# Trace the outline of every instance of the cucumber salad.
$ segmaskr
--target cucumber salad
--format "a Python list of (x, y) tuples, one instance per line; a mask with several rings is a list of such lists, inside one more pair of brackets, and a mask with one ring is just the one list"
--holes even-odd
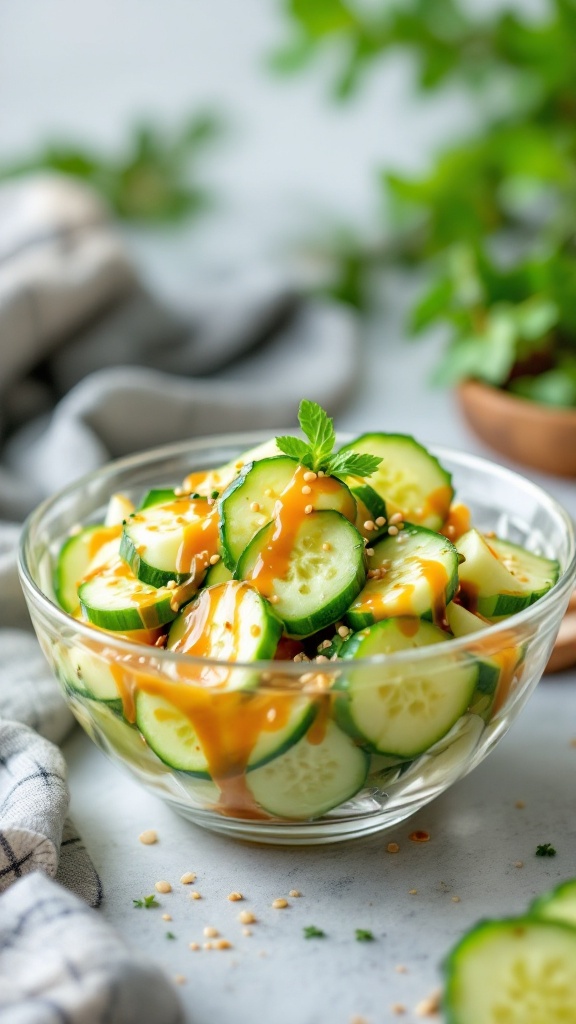
[[(87, 705), (119, 745), (148, 753), (163, 771), (172, 771), (205, 806), (231, 816), (311, 821), (348, 802), (365, 787), (374, 789), (445, 744), (465, 715), (485, 723), (501, 707), (522, 670), (523, 646), (511, 628), (507, 645), (450, 650), (450, 640), (482, 631), (536, 602), (559, 579), (558, 563), (496, 536), (482, 534), (471, 523), (469, 510), (455, 499), (450, 475), (427, 449), (409, 435), (367, 432), (336, 451), (333, 422), (316, 403), (302, 401), (299, 416), (303, 437), (278, 436), (225, 465), (193, 473), (172, 488), (160, 487), (138, 496), (113, 495), (103, 522), (78, 528), (64, 543), (57, 558), (55, 586), (58, 602), (67, 613), (94, 626), (94, 640), (65, 649), (59, 674), (76, 700)], [(171, 663), (171, 675), (150, 669), (150, 658), (123, 655), (105, 641), (108, 634), (183, 655)], [(389, 659), (389, 655), (427, 647), (429, 654)], [(437, 644), (447, 645), (439, 665)]]

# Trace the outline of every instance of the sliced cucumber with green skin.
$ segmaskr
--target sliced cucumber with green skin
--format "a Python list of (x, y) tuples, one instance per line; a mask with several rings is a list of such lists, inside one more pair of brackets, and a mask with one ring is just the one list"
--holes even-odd
[(78, 590), (80, 605), (85, 618), (104, 629), (123, 632), (142, 629), (152, 629), (172, 621), (177, 613), (178, 608), (173, 606), (175, 593), (165, 588), (156, 588), (145, 584), (135, 578), (129, 571), (124, 562), (118, 560), (107, 564), (83, 583)]
[(554, 1024), (576, 1024), (576, 929), (562, 923), (524, 918), (482, 922), (464, 937), (451, 953), (445, 965), (446, 985), (443, 1007), (448, 1024)]
[[(167, 648), (188, 655), (219, 660), (226, 664), (237, 661), (248, 662), (273, 658), (282, 632), (282, 625), (269, 604), (254, 587), (245, 582), (233, 580), (201, 590), (193, 601), (184, 607), (172, 624), (168, 635)], [(248, 671), (235, 670), (231, 675), (234, 687), (258, 684), (258, 674)]]
[(437, 459), (412, 437), (408, 435), (380, 433), (366, 433), (340, 449), (344, 451), (355, 451), (380, 457), (382, 461), (370, 478), (370, 486), (378, 492), (386, 503), (390, 515), (399, 512), (409, 521), (436, 530), (440, 529), (447, 516), (454, 493), (450, 475), (441, 465)]
[(233, 579), (233, 574), (226, 566), (222, 558), (221, 558), (213, 565), (211, 565), (207, 572), (203, 582), (204, 588), (229, 581)]
[(576, 879), (572, 879), (561, 884), (551, 891), (538, 897), (529, 907), (529, 915), (544, 919), (558, 921), (576, 927)]
[[(364, 482), (358, 484), (350, 485), (350, 490), (357, 504), (357, 512), (355, 524), (362, 536), (372, 543), (378, 539), (387, 532), (386, 518), (387, 514), (386, 504), (379, 494), (368, 484)], [(375, 529), (368, 529), (365, 525), (366, 523), (373, 524)], [(377, 519), (386, 521), (380, 525), (376, 523)]]
[(74, 614), (79, 608), (78, 585), (86, 573), (93, 555), (94, 546), (98, 536), (107, 529), (101, 523), (83, 529), (67, 539), (60, 551), (56, 567), (55, 580), (55, 590), (58, 601), (62, 608), (70, 614)]
[[(193, 712), (190, 717), (162, 696), (140, 692), (136, 699), (136, 719), (138, 727), (150, 747), (163, 762), (175, 769), (199, 778), (211, 779), (210, 764), (205, 754), (200, 737), (193, 724)], [(270, 698), (269, 718), (270, 728), (261, 729), (250, 752), (245, 766), (247, 771), (256, 770), (284, 753), (301, 739), (308, 729), (315, 715), (316, 709), (314, 702), (303, 695), (294, 695), (290, 702), (288, 716), (282, 715), (282, 725), (274, 729), (274, 698)], [(236, 750), (226, 750), (227, 738), (225, 728), (220, 737), (219, 759), (221, 764), (226, 762), (228, 753), (231, 771), (235, 767), (237, 759)], [(249, 716), (251, 700), (259, 698), (246, 693), (244, 706), (239, 705), (236, 709), (240, 729), (243, 715)], [(218, 705), (221, 696), (216, 696), (213, 711), (213, 722), (212, 735), (218, 736), (220, 719)]]
[(120, 493), (114, 493), (109, 500), (104, 523), (105, 527), (117, 526), (121, 526), (125, 520), (135, 511), (134, 503), (126, 496)]
[(340, 513), (333, 511), (319, 511), (305, 515), (297, 528), (286, 563), (279, 563), (278, 577), (271, 571), (271, 579), (263, 582), (259, 569), (269, 552), (273, 552), (274, 523), (268, 524), (255, 536), (244, 552), (239, 562), (236, 574), (239, 578), (251, 581), (256, 587), (271, 586), (273, 591), (264, 596), (277, 599), (273, 610), (283, 622), (287, 633), (294, 636), (308, 636), (338, 620), (361, 589), (365, 580), (364, 547), (363, 541), (355, 527)]
[(398, 615), (408, 615), (438, 620), (443, 617), (446, 604), (453, 598), (458, 582), (458, 554), (453, 544), (443, 536), (427, 529), (406, 523), (398, 535), (385, 537), (377, 543), (368, 559), (368, 572), (383, 573), (368, 579), (362, 591), (348, 609), (345, 618), (352, 629), (357, 630), (385, 618)]
[(108, 704), (116, 712), (122, 712), (122, 702), (113, 673), (109, 663), (101, 657), (80, 647), (73, 647), (68, 652), (68, 657), (73, 673), (73, 677), (70, 681), (73, 688), (90, 698)]
[(266, 458), (270, 458), (281, 454), (274, 437), (244, 452), (229, 462), (215, 469), (195, 471), (189, 474), (183, 482), (182, 487), (186, 492), (198, 493), (207, 497), (217, 491), (221, 494), (238, 475), (247, 464)]
[(135, 576), (143, 582), (155, 587), (163, 587), (172, 580), (180, 584), (193, 576), (200, 582), (212, 556), (217, 553), (218, 541), (213, 508), (204, 497), (193, 501), (186, 497), (164, 504), (151, 506), (131, 516), (123, 528), (119, 554), (130, 567)]
[(369, 756), (332, 722), (328, 721), (325, 731), (318, 742), (312, 742), (313, 732), (306, 735), (286, 753), (264, 766), (250, 772), (246, 778), (248, 788), (257, 803), (272, 816), (292, 820), (314, 820), (350, 799), (364, 786), (370, 763)]
[[(490, 623), (483, 620), (460, 605), (452, 602), (446, 607), (446, 618), (452, 634), (457, 638), (472, 635), (489, 627)], [(492, 698), (496, 691), (501, 672), (501, 667), (496, 660), (487, 657), (478, 659), (478, 671), (477, 692), (472, 701), (472, 705), (477, 711), (476, 704), (484, 698)]]
[[(476, 663), (466, 656), (450, 655), (449, 647), (443, 659), (434, 658), (429, 664), (420, 658), (415, 664), (388, 665), (383, 656), (399, 651), (449, 642), (448, 634), (430, 623), (413, 618), (399, 617), (374, 624), (358, 633), (346, 645), (344, 655), (345, 672), (338, 682), (338, 688), (347, 691), (336, 701), (334, 710), (338, 723), (373, 752), (410, 759), (426, 751), (450, 730), (467, 709), (477, 684), (478, 670)], [(374, 668), (354, 667), (354, 660), (379, 657), (383, 660), (376, 676)]]
[(138, 511), (158, 505), (166, 504), (174, 501), (177, 499), (177, 495), (173, 489), (165, 489), (158, 488), (148, 491), (142, 500)]
[(463, 593), (471, 609), (490, 619), (502, 618), (516, 613), (532, 604), (547, 592), (557, 580), (559, 575), (558, 562), (535, 555), (512, 543), (494, 538), (485, 538), (476, 529), (471, 529), (457, 540), (456, 547), (464, 559), (458, 572)]
[[(220, 535), (223, 559), (233, 572), (242, 553), (259, 530), (272, 520), (278, 500), (293, 480), (299, 468), (298, 461), (285, 455), (247, 464), (238, 477), (223, 494), (220, 506)], [(309, 496), (302, 503), (308, 503), (316, 510), (334, 509), (340, 512), (353, 523), (356, 517), (356, 504), (347, 486), (341, 482), (331, 478), (329, 489), (325, 489), (328, 481), (317, 480), (306, 483), (303, 477), (305, 471), (301, 468), (302, 486), (310, 488)]]

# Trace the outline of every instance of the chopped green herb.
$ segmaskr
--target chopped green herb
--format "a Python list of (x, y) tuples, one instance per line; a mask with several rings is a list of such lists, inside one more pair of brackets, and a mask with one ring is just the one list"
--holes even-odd
[(541, 857), (552, 857), (556, 855), (556, 850), (549, 842), (544, 844), (539, 844), (536, 849), (535, 855)]
[(357, 941), (363, 942), (370, 941), (374, 941), (374, 937), (373, 933), (369, 930), (363, 929), (355, 929), (355, 937)]
[(327, 474), (370, 476), (380, 466), (381, 458), (352, 451), (333, 453), (336, 440), (333, 421), (317, 403), (305, 399), (300, 402), (298, 418), (302, 430), (309, 442), (287, 435), (276, 437), (276, 445), (283, 453), (295, 458), (303, 465), (315, 472), (322, 471)]
[(139, 908), (143, 908), (147, 909), (152, 907), (156, 907), (160, 905), (157, 900), (154, 894), (143, 897), (143, 899), (133, 899), (133, 903), (135, 907)]
[(217, 490), (213, 490), (211, 493), (211, 497), (214, 499), (218, 498), (220, 492)]
[(172, 940), (176, 939), (176, 937), (173, 932), (168, 931), (167, 933), (166, 931), (166, 939)]
[(309, 926), (305, 926), (303, 929), (304, 936), (306, 939), (313, 938), (321, 938), (325, 937), (325, 932), (313, 925)]

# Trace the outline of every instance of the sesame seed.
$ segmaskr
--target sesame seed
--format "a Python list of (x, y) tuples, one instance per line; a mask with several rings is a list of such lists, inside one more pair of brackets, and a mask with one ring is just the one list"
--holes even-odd
[(172, 916), (169, 914), (163, 914), (162, 917), (162, 919), (166, 921), (170, 921), (172, 920)]
[(168, 893), (172, 891), (172, 887), (170, 883), (164, 880), (160, 880), (155, 883), (155, 889), (160, 893)]
[(514, 805), (516, 809), (524, 809), (525, 807), (525, 802), (522, 800), (517, 800)]
[(158, 840), (158, 836), (155, 830), (150, 829), (142, 832), (139, 836), (139, 841), (144, 845), (151, 845), (155, 844)]
[(325, 639), (317, 648), (318, 652), (320, 652), (330, 647), (331, 646), (331, 642), (329, 639)]
[(237, 891), (233, 891), (228, 895), (227, 899), (232, 902), (234, 902), (239, 901), (243, 899), (243, 895), (239, 892)]
[(375, 525), (373, 521), (371, 520), (366, 520), (363, 524), (364, 529), (369, 532), (374, 531), (375, 529)]
[(366, 555), (370, 557), (374, 555), (374, 549), (369, 547), (366, 547), (365, 552), (366, 550)]
[(174, 982), (179, 985), (182, 985), (186, 983), (186, 979), (184, 975), (179, 975), (174, 976)]
[(166, 587), (168, 590), (173, 590), (177, 587), (177, 583), (176, 580), (172, 579), (168, 581), (167, 580)]
[(416, 830), (409, 835), (409, 839), (414, 842), (420, 843), (424, 843), (429, 841), (431, 837), (427, 831), (421, 830)]
[(398, 1003), (394, 1003), (391, 1007), (392, 1012), (397, 1015), (402, 1015), (406, 1013), (406, 1007), (402, 1004)]
[(400, 848), (399, 844), (395, 842), (389, 842), (387, 845), (387, 852), (391, 854), (395, 854), (399, 852)]
[(439, 1013), (441, 993), (438, 991), (419, 1002), (415, 1008), (416, 1015), (422, 1017), (433, 1016)]
[(320, 663), (328, 662), (329, 658), (324, 655), (320, 654), (316, 657), (315, 662)]
[(406, 966), (402, 964), (398, 965), (396, 965), (395, 970), (398, 973), (407, 973), (407, 969), (408, 970)]
[(246, 910), (242, 910), (238, 915), (238, 921), (243, 924), (251, 924), (256, 923), (257, 919), (252, 911)]
[(331, 544), (328, 542), (324, 542), (322, 545), (322, 550), (326, 551), (326, 552), (331, 550), (332, 548)]
[(192, 891), (190, 894), (190, 899), (194, 900), (198, 900), (202, 898), (200, 893), (196, 891)]
[(210, 950), (214, 948), (214, 944), (210, 941), (208, 941), (203, 944), (203, 948), (206, 950)]
[(174, 600), (170, 601), (170, 607), (172, 611), (177, 612), (179, 609), (179, 604), (178, 600)]
[(242, 930), (242, 934), (245, 936), (249, 937), (250, 936), (253, 934), (251, 929), (247, 928), (243, 928)]
[(337, 631), (338, 635), (342, 638), (346, 638), (350, 633), (351, 632), (349, 628), (344, 625), (342, 625), (338, 627)]
[(288, 907), (289, 905), (287, 900), (283, 898), (277, 898), (272, 902), (271, 906), (275, 909), (283, 909)]
[(412, 895), (416, 895), (417, 894), (417, 890), (416, 889), (412, 889), (408, 891), (408, 894)]
[(207, 938), (216, 938), (219, 934), (219, 930), (212, 926), (206, 926), (203, 930), (203, 935)]
[(457, 903), (461, 902), (461, 898), (457, 895), (451, 897), (451, 901), (455, 903)]
[(378, 516), (375, 520), (375, 524), (379, 527), (380, 527), (384, 526), (386, 522), (386, 518), (383, 516)]
[(325, 472), (321, 470), (319, 470), (317, 474), (318, 478), (323, 477), (325, 476)]
[(309, 504), (305, 506), (304, 510), (305, 514), (309, 514), (312, 513), (313, 509), (313, 505)]
[(218, 940), (213, 944), (213, 948), (219, 950), (223, 950), (232, 948), (232, 943), (228, 940), (223, 938)]
[(308, 482), (316, 479), (317, 478), (317, 474), (313, 471), (308, 471), (303, 474), (303, 479)]
[(514, 863), (514, 867), (519, 869), (524, 867), (524, 862), (520, 860), (519, 860), (515, 862)]
[(404, 515), (400, 512), (396, 512), (389, 517), (389, 523), (391, 524), (395, 524), (399, 523), (402, 519)]
[(271, 595), (269, 599), (270, 603), (275, 604), (279, 603), (279, 599), (278, 595), (274, 594), (272, 595)]
[(198, 942), (190, 942), (189, 945), (189, 949), (195, 951), (199, 950), (201, 948)]
[(215, 565), (219, 562), (221, 557), (220, 554), (216, 553), (210, 557), (209, 561), (211, 565)]
[(250, 505), (250, 509), (251, 511), (256, 513), (260, 511), (260, 504), (257, 502), (252, 502)]
[(302, 894), (299, 890), (293, 889), (289, 891), (289, 896), (294, 898), (298, 898), (302, 896)]
[(306, 484), (302, 487), (301, 492), (302, 494), (307, 495), (311, 493), (311, 487), (307, 484)]
[(180, 879), (180, 883), (186, 885), (193, 883), (196, 879), (196, 874), (192, 872), (187, 872), (182, 875)]
[(206, 500), (207, 500), (207, 503), (209, 506), (213, 506), (215, 502), (215, 500), (212, 496), (208, 496)]
[(399, 531), (397, 526), (391, 525), (388, 530), (389, 535), (393, 536), (397, 535)]

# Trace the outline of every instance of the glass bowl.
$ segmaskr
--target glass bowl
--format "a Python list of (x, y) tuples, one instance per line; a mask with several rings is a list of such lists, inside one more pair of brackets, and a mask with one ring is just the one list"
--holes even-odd
[[(476, 634), (439, 644), (351, 662), (298, 663), (291, 660), (225, 664), (132, 642), (72, 618), (57, 605), (53, 586), (55, 559), (63, 541), (78, 524), (101, 522), (109, 497), (118, 491), (138, 501), (146, 489), (177, 486), (188, 473), (224, 464), (264, 438), (250, 433), (176, 444), (112, 463), (45, 501), (29, 518), (23, 530), (20, 553), (21, 580), (38, 639), (75, 716), (98, 747), (195, 824), (244, 839), (281, 844), (315, 844), (363, 836), (393, 826), (415, 812), (476, 766), (503, 736), (537, 684), (546, 665), (574, 583), (576, 568), (573, 528), (567, 513), (545, 491), (518, 475), (485, 460), (452, 450), (433, 449), (443, 465), (452, 473), (457, 498), (470, 506), (474, 525), (559, 561), (562, 573), (556, 585), (530, 608)], [(212, 774), (194, 774), (171, 767), (150, 748), (135, 723), (134, 703), (143, 691), (163, 698), (163, 715), (185, 734), (192, 721)], [(373, 696), (377, 715), (379, 695), (388, 694), (386, 754), (369, 752), (346, 726), (350, 685)], [(406, 694), (416, 701), (419, 679), (431, 688), (437, 679), (455, 711), (448, 724), (441, 717), (406, 741)], [(498, 665), (496, 689), (481, 684), (482, 673), (472, 696), (462, 685), (472, 661)], [(99, 673), (99, 700), (91, 696), (90, 677)]]

